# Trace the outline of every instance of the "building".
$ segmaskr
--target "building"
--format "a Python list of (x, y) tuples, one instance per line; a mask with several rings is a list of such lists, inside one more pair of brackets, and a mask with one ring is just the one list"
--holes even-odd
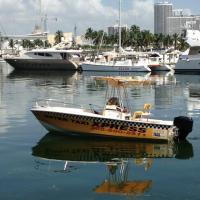
[(154, 4), (154, 33), (157, 34), (170, 35), (174, 35), (175, 33), (181, 35), (183, 30), (186, 29), (193, 29), (200, 30), (200, 16), (191, 15), (191, 11), (188, 9), (173, 9), (173, 4), (170, 3), (166, 1), (162, 1)]
[[(113, 26), (108, 27), (108, 36), (115, 35), (117, 35), (119, 31), (119, 25), (118, 24)], [(123, 25), (121, 28), (121, 29), (128, 30), (128, 26), (127, 25)]]
[(173, 6), (172, 4), (167, 2), (168, 1), (162, 1), (164, 2), (155, 3), (154, 6), (154, 32), (155, 34), (159, 34), (162, 33), (163, 35), (167, 35), (167, 25), (166, 27), (167, 22), (167, 18), (172, 16), (173, 10)]
[(168, 17), (167, 22), (167, 33), (168, 35), (172, 35), (176, 33), (177, 34), (181, 35), (184, 29), (198, 29), (198, 30), (200, 29), (199, 25), (200, 21), (199, 21), (198, 17), (192, 16), (174, 16), (172, 17)]

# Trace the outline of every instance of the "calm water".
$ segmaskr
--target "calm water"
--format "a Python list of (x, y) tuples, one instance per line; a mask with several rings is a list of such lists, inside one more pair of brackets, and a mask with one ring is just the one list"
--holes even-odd
[(91, 103), (101, 106), (104, 101), (106, 85), (100, 81), (95, 81), (93, 76), (98, 74), (83, 74), (63, 72), (20, 72), (12, 71), (8, 65), (0, 63), (0, 163), (0, 199), (11, 199), (18, 200), (27, 199), (32, 200), (74, 199), (140, 199), (157, 200), (161, 199), (194, 200), (200, 199), (199, 195), (200, 187), (200, 177), (199, 173), (200, 163), (200, 151), (199, 147), (200, 137), (200, 75), (174, 75), (165, 73), (151, 75), (150, 78), (155, 81), (153, 85), (141, 86), (132, 86), (128, 87), (129, 99), (133, 110), (139, 110), (146, 101), (153, 105), (152, 116), (163, 119), (172, 119), (176, 116), (188, 114), (194, 118), (194, 127), (186, 142), (178, 144), (166, 144), (134, 142), (88, 138), (72, 137), (49, 133), (39, 124), (30, 111), (31, 107), (37, 99), (43, 99), (48, 98), (57, 99), (85, 106)]

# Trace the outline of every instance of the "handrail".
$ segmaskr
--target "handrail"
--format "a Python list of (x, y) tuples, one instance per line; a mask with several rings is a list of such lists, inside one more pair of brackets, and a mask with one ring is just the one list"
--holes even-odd
[(52, 103), (62, 104), (63, 106), (67, 106), (67, 105), (71, 107), (71, 106), (81, 108), (83, 108), (81, 105), (67, 102), (61, 101), (54, 99), (39, 99), (37, 100), (36, 101), (36, 105), (40, 105), (42, 102), (42, 106), (50, 106), (51, 102)]
[[(83, 107), (82, 105), (72, 103), (61, 101), (54, 99), (39, 99), (35, 101), (36, 105), (36, 107), (39, 106), (48, 106), (46, 107), (50, 106), (51, 103), (55, 103), (62, 104), (62, 106), (63, 106), (67, 107), (66, 106), (78, 108), (83, 108)], [(94, 109), (98, 108), (96, 109), (100, 110), (103, 109), (103, 106), (101, 106), (93, 104), (87, 104), (89, 105), (84, 107), (85, 109), (86, 108), (91, 109), (91, 107)]]

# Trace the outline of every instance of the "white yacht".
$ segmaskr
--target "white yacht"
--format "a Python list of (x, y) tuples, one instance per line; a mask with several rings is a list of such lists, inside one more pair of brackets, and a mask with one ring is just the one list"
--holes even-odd
[(14, 57), (9, 58), (5, 58), (5, 61), (9, 63), (10, 65), (16, 69), (29, 70), (46, 70), (44, 69), (53, 70), (74, 70), (78, 69), (79, 63), (78, 63), (80, 51), (78, 50), (67, 50), (47, 49), (33, 49), (35, 50), (28, 51), (21, 53), (21, 55)]
[(127, 59), (126, 57), (120, 56), (118, 57), (114, 57), (113, 60), (109, 61), (104, 61), (90, 62), (92, 61), (84, 62), (82, 63), (81, 68), (84, 71), (101, 71), (118, 72), (150, 72), (151, 70), (148, 66), (147, 62), (143, 59), (136, 61), (132, 59)]
[(188, 49), (180, 55), (179, 59), (175, 67), (175, 71), (177, 72), (186, 71), (200, 71), (200, 31), (198, 30), (186, 30), (185, 33), (185, 38), (186, 42), (190, 45), (190, 48)]

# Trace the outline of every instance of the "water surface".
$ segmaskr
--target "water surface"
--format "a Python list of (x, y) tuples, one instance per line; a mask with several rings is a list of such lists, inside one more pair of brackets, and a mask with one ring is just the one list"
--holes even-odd
[(184, 200), (188, 199), (199, 200), (200, 180), (199, 170), (200, 164), (200, 153), (199, 149), (200, 133), (200, 124), (199, 120), (200, 112), (200, 75), (189, 75), (164, 73), (151, 75), (147, 74), (119, 74), (125, 76), (137, 75), (150, 77), (155, 82), (150, 85), (128, 87), (129, 100), (133, 110), (140, 110), (145, 102), (152, 103), (152, 117), (171, 120), (178, 115), (187, 115), (192, 117), (194, 121), (194, 127), (186, 142), (178, 144), (166, 144), (125, 141), (76, 137), (48, 133), (38, 122), (29, 110), (37, 99), (43, 99), (47, 98), (56, 99), (70, 103), (86, 106), (91, 103), (102, 106), (105, 99), (106, 84), (101, 81), (95, 81), (93, 76), (102, 75), (93, 73), (55, 72), (48, 71), (44, 72), (38, 72), (12, 71), (9, 65), (0, 63), (0, 151), (1, 155), (0, 174), (0, 186), (1, 199), (13, 199), (17, 200), (26, 199), (52, 200), (57, 199), (148, 199), (156, 200), (163, 199)]

